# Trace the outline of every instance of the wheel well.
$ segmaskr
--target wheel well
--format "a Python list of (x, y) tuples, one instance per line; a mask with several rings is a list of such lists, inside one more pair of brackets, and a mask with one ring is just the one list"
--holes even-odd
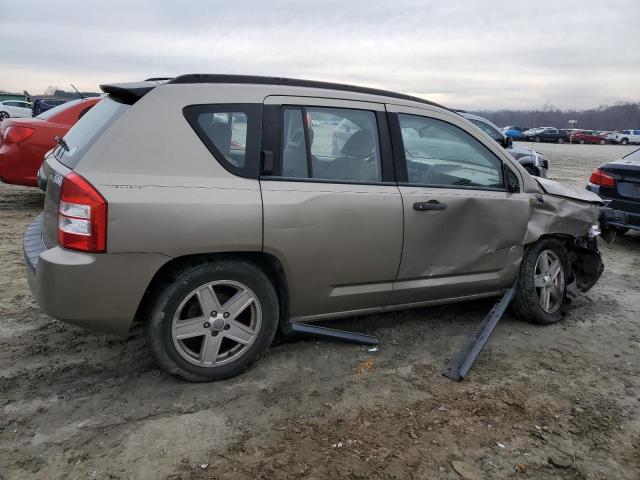
[(134, 324), (140, 324), (146, 316), (153, 297), (153, 293), (163, 286), (175, 280), (179, 274), (185, 270), (204, 263), (211, 263), (222, 260), (238, 260), (249, 261), (259, 267), (271, 280), (278, 296), (281, 322), (288, 319), (289, 293), (285, 272), (279, 260), (273, 255), (262, 252), (227, 252), (223, 253), (197, 254), (174, 258), (162, 266), (156, 273), (147, 287), (136, 312)]
[(599, 252), (597, 246), (597, 242), (595, 238), (581, 237), (574, 237), (570, 235), (556, 234), (551, 234), (542, 236), (525, 246), (526, 250), (536, 243), (545, 239), (554, 239), (562, 242), (566, 249), (571, 270), (568, 273), (568, 279), (577, 281), (577, 287), (580, 291), (585, 292), (593, 286), (600, 276), (603, 270)]

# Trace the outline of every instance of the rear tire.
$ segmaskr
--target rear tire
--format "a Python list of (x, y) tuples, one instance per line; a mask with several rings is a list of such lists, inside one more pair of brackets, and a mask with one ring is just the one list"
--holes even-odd
[(579, 142), (579, 144), (585, 144), (585, 143), (584, 139), (580, 139)]
[(558, 144), (562, 144), (564, 143), (564, 139), (562, 138), (558, 138), (557, 141)]
[(10, 117), (9, 113), (4, 111), (0, 111), (0, 121), (1, 121), (6, 118), (10, 118)]
[(188, 381), (199, 382), (219, 380), (235, 376), (243, 372), (265, 353), (272, 342), (277, 330), (279, 315), (278, 299), (274, 286), (264, 272), (254, 264), (243, 260), (222, 260), (189, 267), (177, 272), (174, 280), (158, 289), (151, 303), (150, 313), (145, 322), (144, 329), (153, 357), (166, 372)]
[(603, 139), (599, 141), (599, 144), (602, 145), (606, 144), (606, 141)]
[(562, 317), (561, 309), (565, 297), (567, 277), (569, 273), (568, 255), (564, 246), (559, 240), (548, 238), (537, 242), (528, 247), (521, 264), (516, 295), (512, 305), (517, 316), (526, 321), (541, 325), (546, 325), (557, 323)]
[(535, 136), (534, 141), (537, 143), (541, 142), (541, 137), (537, 136)]

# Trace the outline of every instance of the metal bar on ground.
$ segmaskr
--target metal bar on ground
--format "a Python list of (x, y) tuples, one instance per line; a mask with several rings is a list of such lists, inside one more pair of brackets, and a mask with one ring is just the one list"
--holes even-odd
[(288, 329), (290, 333), (303, 334), (321, 338), (330, 339), (346, 343), (365, 345), (379, 345), (379, 339), (373, 336), (361, 333), (356, 333), (335, 329), (314, 325), (310, 325), (302, 323), (290, 323)]
[(457, 381), (461, 381), (465, 379), (474, 363), (477, 357), (484, 346), (515, 295), (516, 291), (517, 281), (514, 284), (494, 306), (484, 319), (480, 326), (468, 340), (465, 345), (452, 359), (442, 373), (447, 377)]

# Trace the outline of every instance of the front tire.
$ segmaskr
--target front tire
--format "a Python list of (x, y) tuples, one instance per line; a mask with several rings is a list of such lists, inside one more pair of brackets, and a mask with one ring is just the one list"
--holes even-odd
[(623, 138), (619, 143), (623, 145), (627, 145), (629, 142), (630, 141), (626, 138)]
[(557, 143), (562, 144), (564, 143), (564, 139), (562, 138), (558, 138), (557, 141)]
[(606, 141), (603, 139), (599, 141), (599, 144), (602, 145), (606, 144)]
[(252, 263), (241, 260), (223, 260), (190, 267), (178, 272), (174, 280), (157, 291), (151, 305), (150, 314), (145, 323), (145, 332), (153, 357), (164, 370), (173, 375), (188, 381), (197, 382), (220, 380), (240, 374), (255, 362), (270, 347), (277, 330), (279, 314), (278, 300), (274, 286), (262, 270)]
[(541, 142), (541, 137), (537, 136), (535, 136), (534, 141), (537, 143)]
[(567, 279), (569, 272), (568, 256), (564, 245), (556, 239), (544, 239), (528, 247), (526, 251), (520, 267), (520, 271), (516, 296), (513, 303), (513, 307), (517, 316), (526, 321), (541, 325), (546, 325), (557, 323), (562, 317), (561, 309), (565, 296)]

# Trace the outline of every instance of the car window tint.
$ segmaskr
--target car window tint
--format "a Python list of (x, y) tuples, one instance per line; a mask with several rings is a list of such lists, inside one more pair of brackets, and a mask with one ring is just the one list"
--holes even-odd
[(398, 115), (404, 146), (409, 183), (434, 186), (467, 187), (502, 188), (502, 163), (489, 149), (471, 135), (460, 128), (443, 121), (425, 117), (403, 114)]
[(286, 108), (283, 110), (282, 149), (282, 175), (286, 177), (305, 178), (309, 178), (307, 153), (303, 120), (301, 108)]
[[(377, 124), (374, 112), (361, 110), (337, 108), (313, 107), (298, 109), (296, 114), (293, 107), (285, 109), (283, 128), (283, 139), (282, 152), (284, 176), (330, 180), (362, 182), (374, 182), (381, 181), (381, 162)], [(309, 152), (311, 161), (307, 161)]]
[(200, 139), (219, 162), (228, 170), (240, 176), (257, 177), (259, 165), (261, 114), (261, 106), (248, 104), (217, 104), (215, 105), (194, 105), (183, 108), (185, 117)]

